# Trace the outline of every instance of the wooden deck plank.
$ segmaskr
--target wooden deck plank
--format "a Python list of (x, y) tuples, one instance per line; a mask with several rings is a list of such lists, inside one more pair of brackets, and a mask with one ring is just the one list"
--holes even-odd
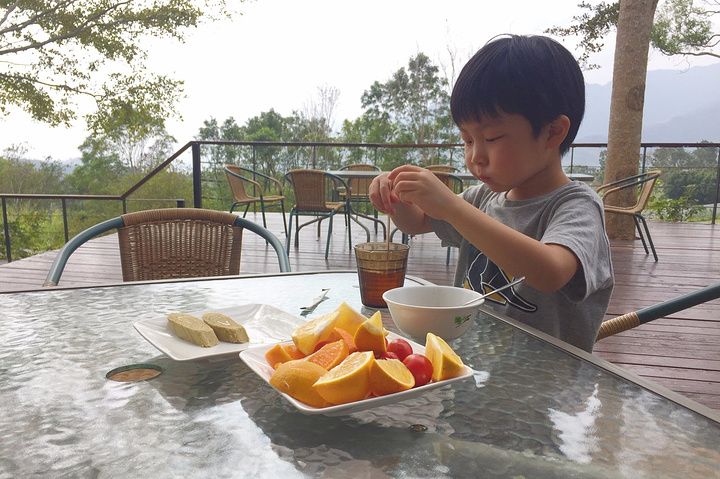
[[(720, 300), (715, 300), (668, 316), (600, 341), (593, 350), (596, 355), (711, 408), (720, 409)], [(659, 257), (657, 264), (651, 255), (646, 255), (639, 240), (612, 243), (612, 255), (616, 284), (605, 319), (654, 305), (720, 281), (720, 226), (707, 224), (650, 222), (649, 226)], [(122, 278), (115, 234), (92, 240), (73, 254), (62, 277), (61, 284), (87, 286), (120, 282)], [(326, 226), (318, 238), (316, 227), (301, 229), (299, 249), (291, 248), (290, 259), (292, 271), (311, 271), (355, 268), (354, 256), (348, 245), (347, 229), (336, 219), (328, 260), (324, 258)], [(441, 247), (437, 238), (431, 234), (412, 237), (407, 274), (419, 276), (439, 284), (452, 284), (458, 250), (451, 250), (451, 264), (445, 265), (446, 249)], [(0, 292), (41, 287), (56, 252), (49, 252), (0, 266)], [(269, 273), (279, 271), (274, 251), (255, 235), (246, 234), (240, 273)], [(280, 213), (269, 213), (268, 218), (270, 230), (285, 241)], [(365, 231), (352, 224), (352, 244), (366, 241)], [(262, 217), (250, 214), (247, 218), (260, 222)], [(371, 241), (382, 241), (382, 237), (372, 234)]]

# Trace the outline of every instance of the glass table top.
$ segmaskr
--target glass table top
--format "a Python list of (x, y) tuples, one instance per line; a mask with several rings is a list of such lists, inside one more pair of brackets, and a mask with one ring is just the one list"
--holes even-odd
[[(133, 329), (135, 321), (165, 316), (168, 312), (212, 310), (250, 303), (265, 303), (297, 316), (298, 323), (333, 310), (343, 301), (361, 311), (355, 272), (330, 273), (163, 283), (82, 289), (61, 289), (0, 295), (0, 369), (0, 393), (5, 413), (0, 416), (0, 478), (21, 477), (284, 477), (400, 477), (423, 478), (488, 477), (684, 477), (717, 477), (720, 472), (720, 425), (713, 420), (516, 327), (496, 315), (482, 312), (466, 334), (451, 344), (474, 373), (473, 377), (433, 391), (415, 399), (339, 417), (302, 415), (235, 356), (176, 362), (159, 352)], [(152, 380), (122, 383), (106, 380), (108, 371), (137, 362), (162, 366), (163, 372)], [(327, 296), (310, 314), (301, 318), (301, 308), (327, 287)], [(382, 317), (387, 328), (396, 331), (386, 310)]]

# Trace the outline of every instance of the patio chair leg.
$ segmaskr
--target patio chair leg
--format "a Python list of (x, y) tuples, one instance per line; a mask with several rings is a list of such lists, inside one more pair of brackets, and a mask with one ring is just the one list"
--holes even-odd
[[(329, 224), (328, 228), (326, 245), (325, 258), (326, 259), (328, 258), (329, 250), (329, 245), (331, 237), (332, 232), (333, 222), (334, 211), (331, 211), (329, 217)], [(320, 224), (320, 222), (317, 223)]]
[(284, 206), (284, 202), (285, 201), (281, 200), (281, 209), (283, 218), (284, 228), (284, 230), (287, 237), (288, 234), (288, 226), (287, 222), (286, 217)]
[[(287, 235), (286, 236), (286, 254), (290, 255), (289, 254), (290, 242), (291, 239), (289, 234)], [(292, 225), (292, 221), (293, 211), (291, 208), (290, 217), (290, 228)]]
[[(351, 225), (351, 211), (348, 206), (345, 213), (347, 224), (348, 236), (349, 246), (349, 250), (352, 254), (353, 250), (352, 244)], [(369, 236), (369, 231), (368, 233), (368, 238)]]
[(647, 243), (645, 239), (645, 235), (644, 235), (640, 225), (639, 219), (637, 216), (633, 216), (634, 224), (635, 222), (636, 229), (640, 238), (645, 251), (646, 255), (649, 255), (650, 252), (647, 246)]
[(246, 207), (245, 210), (243, 214), (243, 218), (245, 218), (247, 213), (249, 209), (250, 203), (249, 203), (245, 205), (247, 206)]
[[(658, 258), (646, 221), (642, 215), (638, 213), (633, 217), (636, 218), (636, 223), (639, 231), (639, 226), (637, 220), (638, 218), (642, 222), (645, 232), (645, 234), (650, 245), (655, 261), (657, 262)], [(647, 252), (647, 246), (646, 249), (646, 254)]]
[(263, 219), (263, 225), (267, 230), (267, 225), (265, 213), (265, 207), (264, 202), (262, 197), (262, 195), (260, 199), (261, 207), (261, 211)]

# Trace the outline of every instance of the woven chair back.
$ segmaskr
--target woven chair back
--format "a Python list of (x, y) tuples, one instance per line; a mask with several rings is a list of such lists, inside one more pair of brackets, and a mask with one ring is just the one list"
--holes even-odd
[(449, 188), (454, 192), (458, 193), (462, 192), (463, 188), (463, 184), (461, 179), (457, 177), (453, 176), (449, 172), (432, 171), (434, 175), (438, 178)]
[[(245, 188), (245, 181), (232, 175), (226, 171), (226, 175), (231, 191), (236, 202), (246, 202), (256, 199), (248, 194)], [(225, 165), (225, 168), (239, 175), (244, 176), (245, 172), (236, 166), (232, 165)]]
[(239, 274), (242, 239), (242, 228), (233, 226), (236, 216), (230, 213), (208, 210), (188, 208), (174, 208), (138, 212), (121, 215), (125, 226), (118, 229), (118, 234), (123, 277), (123, 281), (133, 281), (212, 276), (233, 275)]
[(638, 196), (638, 201), (633, 209), (633, 213), (638, 213), (643, 211), (647, 205), (651, 196), (654, 186), (659, 176), (662, 172), (659, 170), (654, 171), (649, 171), (647, 175), (652, 178), (642, 184), (642, 187)]
[(373, 165), (369, 164), (365, 164), (359, 163), (357, 164), (353, 164), (349, 165), (345, 168), (349, 171), (375, 171), (379, 169)]
[(435, 172), (453, 173), (455, 172), (455, 168), (449, 165), (429, 165), (425, 167), (425, 168)]
[(318, 170), (300, 169), (290, 171), (289, 175), (295, 195), (296, 202), (295, 206), (295, 210), (320, 211), (330, 211), (332, 208), (327, 205), (326, 181), (325, 172)]

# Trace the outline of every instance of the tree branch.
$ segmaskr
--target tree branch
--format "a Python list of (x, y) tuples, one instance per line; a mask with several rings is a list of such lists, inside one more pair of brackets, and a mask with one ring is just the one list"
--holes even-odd
[(111, 11), (116, 9), (123, 5), (127, 5), (131, 2), (128, 0), (127, 1), (116, 4), (89, 17), (73, 31), (62, 35), (51, 37), (44, 41), (32, 43), (21, 47), (0, 51), (0, 54), (7, 54), (18, 53), (23, 51), (40, 49), (46, 45), (53, 43), (57, 43), (67, 39), (76, 37), (89, 30), (96, 27), (103, 29), (110, 28), (129, 23), (133, 23), (134, 19), (129, 19), (121, 20), (105, 23), (97, 21), (106, 15)]

